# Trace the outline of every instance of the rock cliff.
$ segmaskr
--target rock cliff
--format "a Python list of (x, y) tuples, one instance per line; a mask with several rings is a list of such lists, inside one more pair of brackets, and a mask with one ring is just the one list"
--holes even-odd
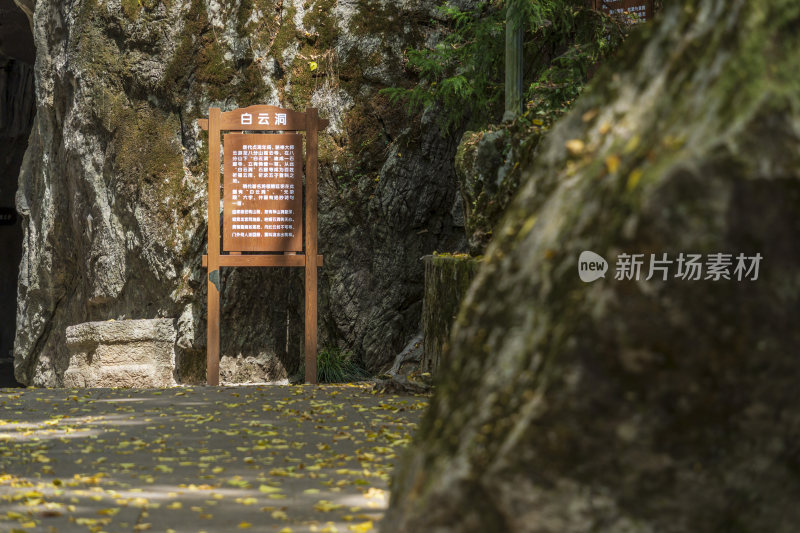
[(0, 248), (3, 252), (0, 256), (0, 386), (12, 386), (16, 384), (13, 378), (13, 345), (15, 334), (16, 300), (18, 269), (22, 253), (22, 226), (15, 209), (15, 197), (17, 189), (17, 179), (27, 145), (35, 110), (33, 61), (35, 54), (28, 20), (23, 12), (19, 10), (12, 0), (0, 0)]
[[(320, 282), (320, 343), (338, 343), (353, 349), (373, 371), (386, 366), (418, 329), (422, 298), (423, 268), (420, 257), (437, 249), (454, 251), (464, 247), (463, 222), (452, 163), (457, 142), (438, 133), (434, 112), (410, 119), (377, 91), (404, 80), (403, 49), (437, 37), (429, 24), (437, 2), (430, 0), (244, 0), (232, 3), (213, 0), (81, 0), (74, 2), (38, 0), (31, 16), (36, 50), (36, 120), (19, 182), (17, 207), (24, 220), (24, 251), (18, 289), (15, 374), (24, 384), (59, 385), (67, 363), (64, 333), (67, 325), (113, 318), (176, 318), (179, 372), (188, 380), (202, 377), (205, 345), (205, 273), (200, 264), (206, 240), (206, 145), (195, 119), (206, 116), (209, 105), (230, 109), (263, 102), (301, 110), (314, 105), (332, 124), (320, 141), (320, 248), (326, 259)], [(240, 269), (223, 274), (222, 356), (237, 358), (221, 364), (229, 379), (277, 379), (295, 371), (302, 351), (302, 278), (299, 271)], [(248, 368), (244, 378), (235, 369)]]
[[(537, 158), (523, 169), (520, 189), (463, 304), (452, 337), (452, 350), (443, 357), (440, 383), (411, 450), (395, 473), (390, 511), (382, 525), (383, 532), (447, 531), (584, 532), (640, 532), (795, 531), (799, 522), (800, 401), (796, 391), (800, 368), (795, 349), (800, 341), (800, 279), (798, 275), (800, 215), (800, 88), (797, 78), (800, 12), (791, 0), (692, 0), (667, 4), (657, 23), (634, 32), (619, 59), (601, 72), (570, 113), (546, 136)], [(579, 278), (578, 257), (589, 249), (611, 262), (605, 278), (586, 284)], [(700, 254), (700, 280), (678, 278), (680, 254)], [(760, 271), (737, 271), (738, 255), (761, 258)], [(644, 254), (639, 282), (626, 267), (626, 255)]]

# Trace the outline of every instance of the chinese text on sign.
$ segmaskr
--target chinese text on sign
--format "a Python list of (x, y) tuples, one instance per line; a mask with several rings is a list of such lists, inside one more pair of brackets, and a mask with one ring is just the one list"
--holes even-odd
[[(223, 224), (223, 251), (302, 251), (302, 137), (298, 134), (227, 134), (224, 139), (225, 154)], [(256, 116), (253, 120), (265, 120)]]

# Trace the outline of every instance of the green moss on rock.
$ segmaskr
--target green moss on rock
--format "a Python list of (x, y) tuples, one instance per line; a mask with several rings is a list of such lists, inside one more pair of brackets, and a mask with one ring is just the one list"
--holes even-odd
[(495, 228), (503, 218), (520, 185), (521, 169), (535, 154), (544, 130), (538, 126), (519, 121), (509, 125), (496, 127), (492, 130), (465, 133), (458, 147), (455, 159), (455, 167), (465, 212), (465, 228), (471, 254), (483, 254), (493, 236)]
[(172, 0), (121, 0), (122, 11), (128, 19), (134, 21), (138, 20), (142, 11), (151, 11), (155, 10), (157, 6), (162, 5), (168, 10), (172, 4)]
[[(565, 532), (791, 531), (800, 520), (797, 459), (794, 450), (800, 431), (786, 420), (800, 419), (800, 401), (797, 394), (800, 288), (797, 270), (800, 253), (794, 235), (800, 224), (800, 160), (797, 129), (800, 107), (798, 5), (790, 0), (691, 0), (667, 5), (659, 22), (634, 33), (614, 67), (601, 71), (570, 112), (550, 131), (535, 160), (524, 165), (520, 188), (496, 234), (460, 314), (436, 392), (411, 450), (395, 473), (386, 532), (467, 531)], [(763, 256), (759, 280), (681, 280), (673, 262), (668, 280), (645, 280), (648, 261), (689, 253)], [(623, 254), (642, 254), (645, 264), (638, 282), (610, 276), (587, 284), (579, 279), (577, 261), (584, 250), (593, 250), (618, 267)]]
[(164, 245), (176, 247), (185, 228), (182, 223), (192, 204), (193, 188), (184, 186), (183, 157), (179, 134), (180, 122), (177, 116), (144, 104), (132, 106), (127, 103), (123, 95), (105, 93), (106, 107), (100, 109), (100, 119), (111, 133), (110, 151), (111, 161), (111, 174), (115, 189), (123, 198), (143, 202), (154, 218), (153, 228), (162, 235)]
[(436, 254), (424, 257), (425, 267), (425, 289), (423, 301), (422, 327), (424, 340), (424, 349), (420, 369), (435, 375), (439, 368), (442, 357), (447, 352), (451, 329), (457, 317), (463, 299), (469, 286), (473, 280), (480, 264), (480, 259), (464, 254)]

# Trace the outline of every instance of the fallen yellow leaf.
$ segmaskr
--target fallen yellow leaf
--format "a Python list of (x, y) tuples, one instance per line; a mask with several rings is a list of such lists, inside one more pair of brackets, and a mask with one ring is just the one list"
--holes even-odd
[(370, 519), (370, 521), (365, 522), (348, 526), (348, 529), (356, 533), (366, 533), (373, 529), (373, 523)]
[(640, 180), (644, 173), (639, 169), (634, 169), (628, 177), (626, 187), (629, 192), (636, 188)]
[(580, 155), (585, 149), (585, 144), (582, 140), (576, 139), (566, 141), (565, 145), (570, 154), (574, 156)]
[(607, 169), (610, 174), (614, 174), (618, 171), (620, 164), (620, 158), (616, 155), (609, 155), (605, 160), (605, 162)]
[(321, 500), (312, 507), (316, 510), (323, 512), (329, 512), (333, 510), (339, 509), (343, 507), (343, 505), (335, 504), (329, 501), (325, 500)]

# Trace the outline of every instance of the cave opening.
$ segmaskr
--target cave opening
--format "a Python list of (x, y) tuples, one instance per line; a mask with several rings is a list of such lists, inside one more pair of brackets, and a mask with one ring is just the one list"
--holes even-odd
[(35, 50), (30, 21), (23, 11), (11, 0), (0, 0), (0, 387), (19, 386), (13, 374), (13, 349), (16, 332), (17, 285), (22, 252), (22, 222), (16, 210), (15, 201), (20, 170), (32, 127), (35, 110), (34, 70)]

